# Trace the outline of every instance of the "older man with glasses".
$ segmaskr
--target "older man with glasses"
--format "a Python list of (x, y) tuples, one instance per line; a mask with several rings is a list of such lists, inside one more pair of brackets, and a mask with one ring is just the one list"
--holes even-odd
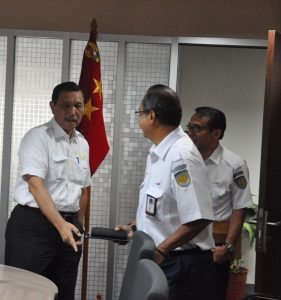
[(221, 111), (217, 109), (209, 107), (200, 107), (195, 109), (195, 112), (187, 125), (186, 131), (197, 147), (201, 154), (207, 168), (215, 217), (215, 221), (213, 225), (213, 235), (216, 245), (214, 252), (214, 259), (216, 263), (216, 300), (224, 300), (226, 296), (230, 264), (231, 258), (241, 258), (241, 253), (240, 234), (245, 218), (246, 213), (245, 208), (252, 205), (252, 198), (250, 190), (248, 169), (245, 161), (239, 156), (221, 145), (219, 141), (223, 138), (226, 127), (226, 121), (225, 114)]
[(152, 237), (157, 247), (155, 253), (155, 260), (160, 266), (166, 275), (169, 285), (169, 300), (192, 299), (215, 299), (213, 296), (214, 264), (211, 250), (214, 246), (211, 229), (211, 224), (213, 217), (211, 198), (208, 186), (207, 173), (201, 155), (189, 137), (185, 134), (180, 125), (182, 110), (179, 98), (173, 90), (163, 85), (155, 85), (148, 89), (137, 112), (139, 125), (143, 132), (144, 136), (151, 140), (153, 144), (148, 155), (144, 180), (140, 187), (139, 202), (136, 220), (136, 224), (126, 225), (117, 225), (115, 230), (126, 230), (130, 236), (134, 235), (131, 228), (143, 231)]

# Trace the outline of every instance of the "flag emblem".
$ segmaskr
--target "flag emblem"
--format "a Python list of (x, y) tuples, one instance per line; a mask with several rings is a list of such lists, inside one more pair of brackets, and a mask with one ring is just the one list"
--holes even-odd
[(99, 50), (96, 44), (92, 42), (88, 42), (88, 43), (85, 49), (85, 53), (86, 57), (87, 57), (92, 60), (96, 62), (100, 62), (100, 55)]

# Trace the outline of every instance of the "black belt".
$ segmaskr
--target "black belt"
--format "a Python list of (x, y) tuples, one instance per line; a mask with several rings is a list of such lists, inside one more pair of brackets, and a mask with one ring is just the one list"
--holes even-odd
[(169, 252), (169, 256), (176, 256), (188, 254), (200, 251), (204, 251), (202, 250), (198, 247), (194, 247), (194, 248), (185, 249), (181, 250), (174, 250)]
[[(78, 212), (69, 212), (59, 211), (59, 212), (63, 219), (67, 221), (67, 220), (71, 220), (75, 217), (76, 217)], [(36, 211), (42, 213), (40, 209), (35, 207), (30, 207), (32, 206), (18, 204), (19, 207), (30, 210)]]
[(78, 212), (65, 212), (59, 211), (59, 212), (63, 219), (67, 221), (67, 220), (71, 220), (76, 217)]

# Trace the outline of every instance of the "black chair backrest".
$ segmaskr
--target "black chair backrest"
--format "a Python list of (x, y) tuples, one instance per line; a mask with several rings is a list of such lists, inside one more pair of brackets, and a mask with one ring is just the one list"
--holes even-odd
[(159, 266), (153, 261), (148, 259), (142, 259), (138, 261), (136, 266), (135, 273), (133, 277), (133, 281), (130, 287), (127, 287), (126, 300), (168, 300), (168, 285), (167, 280), (163, 272)]
[(136, 231), (133, 238), (129, 255), (122, 283), (119, 300), (127, 300), (126, 296), (128, 288), (130, 288), (133, 279), (133, 275), (135, 274), (137, 262), (141, 259), (147, 259), (154, 260), (155, 244), (151, 237), (145, 233), (141, 231)]

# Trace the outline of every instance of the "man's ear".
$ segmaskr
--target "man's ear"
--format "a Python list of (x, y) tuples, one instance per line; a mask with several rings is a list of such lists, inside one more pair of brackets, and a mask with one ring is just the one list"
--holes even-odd
[(49, 105), (51, 109), (52, 113), (54, 113), (54, 105), (55, 105), (53, 101), (51, 101), (50, 100)]
[(154, 110), (152, 110), (149, 112), (149, 116), (147, 117), (149, 117), (151, 122), (154, 123), (157, 121), (158, 123), (158, 120), (156, 116), (156, 114)]
[(220, 129), (214, 129), (213, 132), (214, 132), (214, 136), (215, 136), (217, 140), (219, 140), (222, 134), (222, 130)]

